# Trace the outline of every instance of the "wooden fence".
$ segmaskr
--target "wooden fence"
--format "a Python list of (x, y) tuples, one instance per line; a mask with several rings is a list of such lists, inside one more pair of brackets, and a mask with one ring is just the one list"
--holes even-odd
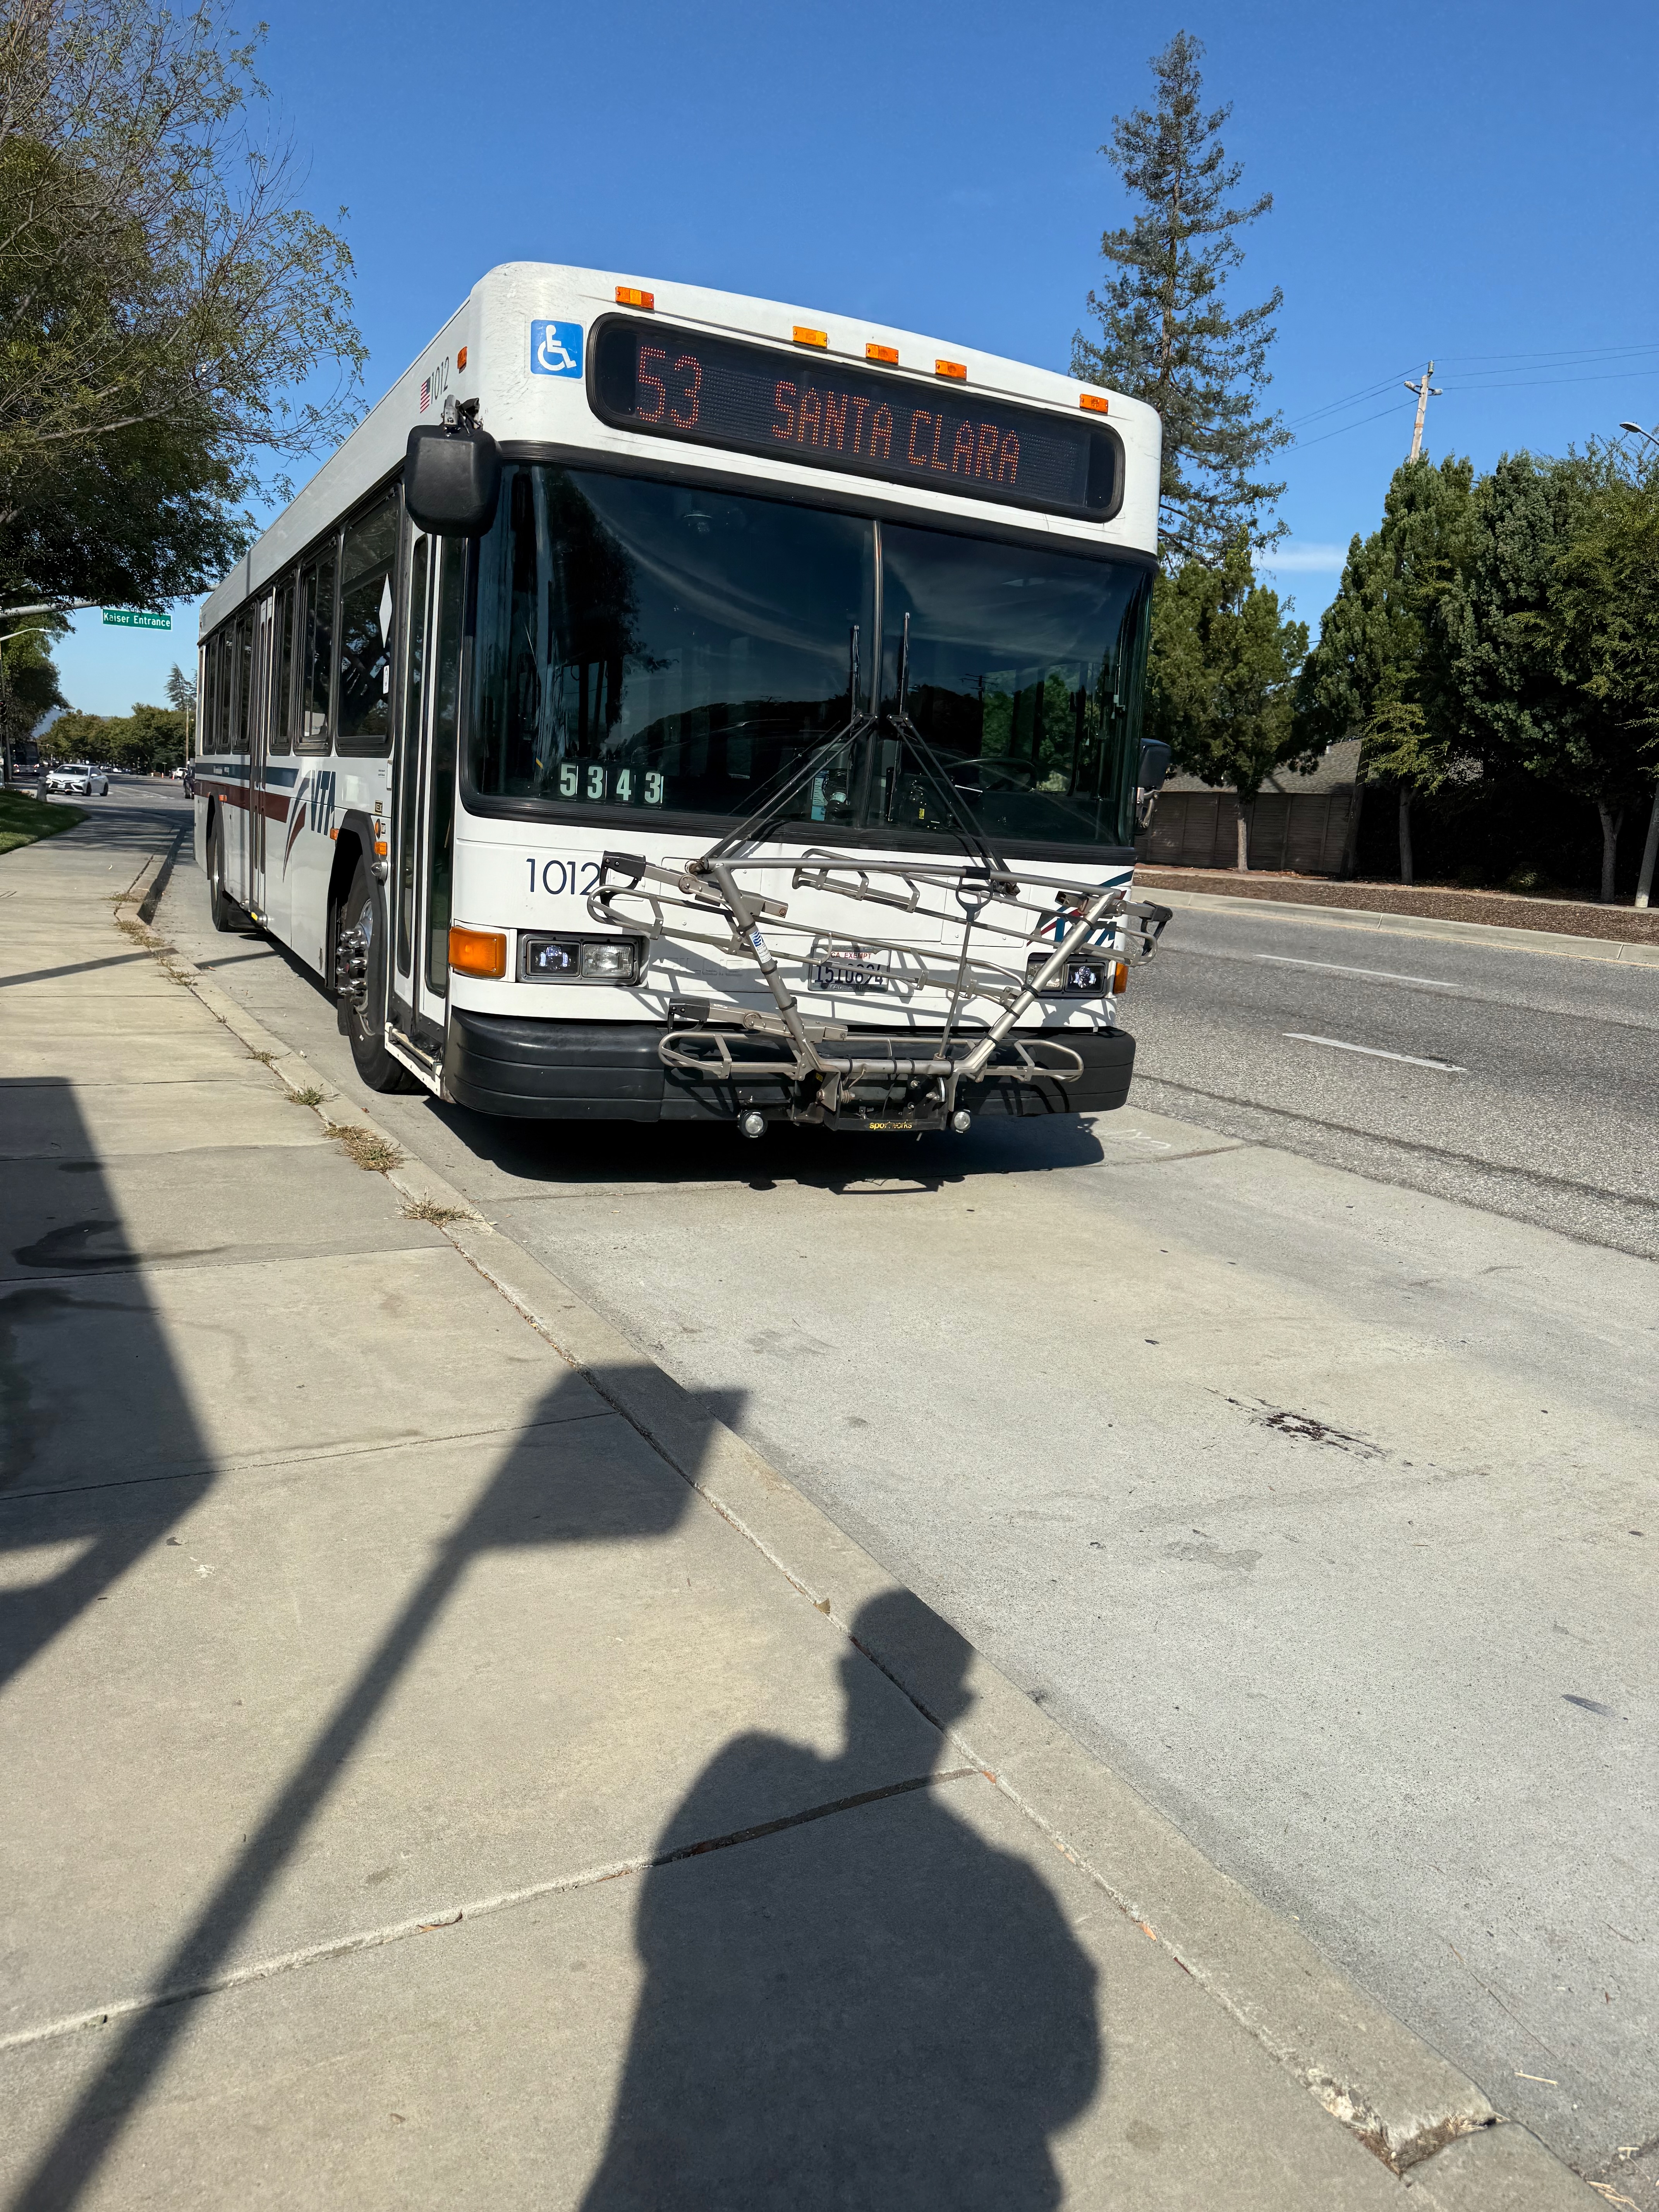
[[(1250, 809), (1249, 859), (1251, 869), (1335, 876), (1341, 869), (1353, 801), (1352, 787), (1319, 793), (1261, 793)], [(1148, 866), (1234, 868), (1237, 865), (1237, 799), (1231, 792), (1166, 790), (1158, 797), (1152, 827), (1137, 841), (1137, 857)]]

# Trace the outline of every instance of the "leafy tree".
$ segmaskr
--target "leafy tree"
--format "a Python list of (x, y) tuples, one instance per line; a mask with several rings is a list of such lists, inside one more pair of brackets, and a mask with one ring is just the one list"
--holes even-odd
[(1146, 734), (1170, 743), (1176, 764), (1212, 786), (1231, 786), (1238, 799), (1237, 867), (1249, 869), (1249, 810), (1269, 773), (1307, 752), (1294, 717), (1295, 681), (1308, 646), (1307, 628), (1285, 613), (1276, 592), (1255, 582), (1247, 543), (1242, 533), (1232, 541), (1218, 568), (1192, 558), (1160, 580), (1154, 592), (1146, 707)]
[[(1652, 784), (1651, 817), (1659, 823), (1659, 466), (1651, 462), (1632, 477), (1610, 466), (1580, 533), (1556, 560), (1556, 635), (1562, 664), (1599, 712), (1595, 719), (1604, 780), (1623, 796)], [(1597, 793), (1603, 829), (1602, 899), (1613, 899), (1617, 830), (1625, 808), (1620, 805), (1608, 838), (1610, 802)], [(1643, 904), (1651, 886), (1652, 854), (1644, 852), (1637, 902)]]
[(1360, 772), (1390, 779), (1397, 785), (1401, 881), (1412, 882), (1411, 809), (1414, 795), (1430, 795), (1470, 772), (1468, 751), (1447, 676), (1444, 635), (1437, 618), (1441, 602), (1468, 562), (1472, 538), (1473, 466), (1449, 456), (1436, 467), (1425, 458), (1401, 465), (1390, 483), (1381, 526), (1367, 538), (1353, 538), (1336, 598), (1324, 616), (1318, 642), (1304, 664), (1297, 696), (1298, 726), (1310, 746), (1358, 734), (1362, 741)]
[(106, 717), (71, 709), (58, 716), (40, 741), (42, 757), (54, 762), (85, 759), (103, 762), (135, 774), (166, 772), (185, 761), (185, 716), (178, 710), (137, 703), (129, 717)]
[(165, 688), (169, 704), (182, 718), (187, 753), (194, 729), (197, 694), (197, 683), (195, 678), (186, 677), (176, 662), (171, 668)]
[(1464, 572), (1446, 592), (1441, 611), (1448, 643), (1447, 677), (1462, 720), (1486, 758), (1553, 781), (1595, 804), (1602, 831), (1601, 897), (1610, 901), (1615, 894), (1618, 836), (1626, 808), (1638, 793), (1652, 743), (1652, 731), (1631, 719), (1629, 695), (1618, 689), (1614, 672), (1626, 655), (1616, 624), (1592, 610), (1607, 520), (1620, 504), (1616, 468), (1607, 453), (1544, 460), (1526, 453), (1505, 456), (1475, 491), (1470, 557)]
[(1237, 233), (1272, 209), (1268, 193), (1247, 204), (1229, 204), (1243, 177), (1241, 164), (1229, 163), (1218, 134), (1232, 112), (1228, 105), (1204, 112), (1200, 41), (1182, 30), (1151, 63), (1158, 89), (1158, 107), (1114, 118), (1112, 138), (1103, 149), (1137, 207), (1132, 222), (1103, 234), (1100, 252), (1115, 275), (1086, 303), (1102, 335), (1073, 338), (1073, 373), (1082, 380), (1110, 386), (1157, 407), (1164, 424), (1159, 526), (1164, 541), (1179, 556), (1218, 563), (1239, 532), (1258, 550), (1280, 532), (1262, 520), (1285, 489), (1254, 473), (1271, 453), (1291, 441), (1277, 415), (1260, 411), (1280, 291), (1255, 306), (1231, 313), (1225, 297), (1226, 277), (1243, 261)]
[[(173, 16), (156, 0), (10, 0), (0, 19), (0, 591), (8, 598), (156, 602), (198, 591), (219, 575), (246, 539), (241, 503), (255, 488), (255, 460), (297, 455), (333, 442), (351, 419), (363, 349), (349, 316), (349, 252), (338, 237), (296, 205), (292, 157), (257, 144), (249, 113), (265, 95), (252, 73), (253, 42), (233, 43), (222, 0)], [(338, 366), (333, 387), (315, 377), (319, 362)]]
[(0, 781), (9, 780), (13, 773), (21, 741), (32, 734), (43, 715), (64, 703), (58, 689), (58, 672), (51, 656), (49, 638), (68, 626), (62, 617), (30, 615), (0, 628)]
[(42, 761), (55, 765), (65, 762), (103, 757), (103, 739), (107, 719), (70, 708), (56, 716), (39, 737), (39, 750)]

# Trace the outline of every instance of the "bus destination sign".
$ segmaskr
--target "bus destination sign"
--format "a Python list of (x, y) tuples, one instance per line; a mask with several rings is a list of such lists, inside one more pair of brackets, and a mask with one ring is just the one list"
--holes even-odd
[(592, 334), (590, 393), (597, 413), (616, 427), (903, 482), (971, 497), (1103, 520), (1115, 513), (1121, 495), (1121, 447), (1114, 431), (1097, 424), (979, 397), (943, 382), (935, 389), (899, 376), (623, 318), (608, 318)]

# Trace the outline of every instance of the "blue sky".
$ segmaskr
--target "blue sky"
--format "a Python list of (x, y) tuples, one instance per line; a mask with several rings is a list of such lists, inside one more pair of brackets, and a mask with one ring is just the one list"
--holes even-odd
[[(520, 257), (609, 265), (877, 317), (1062, 368), (1097, 269), (1099, 232), (1122, 217), (1115, 178), (1098, 152), (1114, 115), (1148, 99), (1147, 57), (1182, 27), (1205, 40), (1208, 89), (1235, 109), (1225, 142), (1276, 207), (1250, 234), (1238, 301), (1284, 287), (1273, 398), (1303, 441), (1283, 458), (1289, 538), (1277, 578), (1311, 621), (1330, 599), (1349, 535), (1374, 526), (1390, 471), (1409, 446), (1412, 404), (1401, 382), (1431, 356), (1446, 396), (1430, 404), (1428, 447), (1490, 464), (1507, 448), (1559, 452), (1631, 416), (1658, 421), (1659, 10), (1648, 4), (1322, 4), (1106, 7), (1060, 0), (842, 0), (835, 8), (639, 0), (611, 5), (282, 0), (261, 64), (283, 121), (310, 161), (307, 203), (321, 215), (343, 204), (374, 398), (489, 265)], [(179, 608), (172, 636), (102, 629), (94, 612), (58, 650), (66, 694), (77, 707), (116, 714), (160, 694), (169, 664), (193, 651), (194, 611)]]

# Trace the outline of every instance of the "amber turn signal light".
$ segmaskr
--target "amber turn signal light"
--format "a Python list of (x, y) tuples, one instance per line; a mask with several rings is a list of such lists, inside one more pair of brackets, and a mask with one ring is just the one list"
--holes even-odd
[(1097, 393), (1085, 392), (1079, 395), (1079, 407), (1085, 410), (1099, 412), (1103, 414), (1109, 412), (1109, 402), (1106, 398)]
[(466, 368), (468, 361), (468, 348), (464, 345), (459, 349), (456, 358), (457, 371), (463, 371)]
[(1113, 964), (1111, 983), (1111, 988), (1114, 995), (1120, 995), (1127, 990), (1129, 971), (1127, 963), (1119, 962)]
[(507, 940), (503, 933), (451, 925), (448, 938), (448, 962), (452, 972), (483, 980), (497, 980), (505, 976), (507, 962)]
[(654, 309), (654, 295), (651, 291), (617, 284), (616, 288), (616, 301), (620, 305), (651, 311)]

